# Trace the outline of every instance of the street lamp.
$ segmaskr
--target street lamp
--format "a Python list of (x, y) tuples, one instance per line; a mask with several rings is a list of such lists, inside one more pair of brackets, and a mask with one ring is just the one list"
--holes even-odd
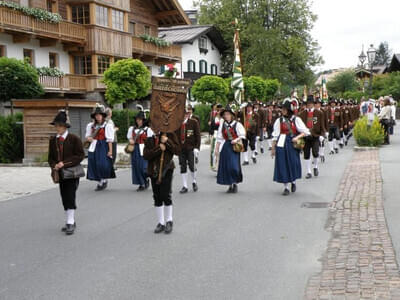
[(370, 47), (367, 52), (368, 61), (370, 68), (370, 99), (372, 96), (372, 88), (373, 70), (373, 66), (375, 62), (376, 56), (376, 50), (373, 46), (373, 44), (371, 44)]

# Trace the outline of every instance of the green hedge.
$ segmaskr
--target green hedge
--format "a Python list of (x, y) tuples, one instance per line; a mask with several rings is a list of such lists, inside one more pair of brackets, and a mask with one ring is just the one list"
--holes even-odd
[(201, 132), (207, 132), (209, 131), (209, 127), (208, 123), (211, 110), (211, 106), (209, 105), (203, 104), (199, 104), (195, 106), (195, 110), (194, 114), (198, 116), (199, 117), (201, 122), (200, 127)]
[(118, 140), (119, 143), (127, 142), (127, 137), (126, 139), (127, 132), (130, 126), (133, 126), (134, 122), (134, 118), (138, 112), (139, 111), (123, 109), (125, 110), (113, 110), (112, 118), (113, 122), (114, 120), (115, 126), (119, 128), (119, 131), (117, 132)]
[(23, 124), (17, 124), (17, 122), (22, 122), (23, 118), (22, 114), (18, 113), (13, 116), (9, 116), (5, 117), (0, 115), (0, 163), (10, 163), (21, 162), (23, 158), (24, 153), (23, 134)]
[(368, 121), (367, 117), (363, 117), (356, 122), (354, 129), (354, 135), (357, 145), (360, 146), (376, 147), (382, 145), (384, 141), (384, 131), (376, 116), (371, 126), (368, 126)]

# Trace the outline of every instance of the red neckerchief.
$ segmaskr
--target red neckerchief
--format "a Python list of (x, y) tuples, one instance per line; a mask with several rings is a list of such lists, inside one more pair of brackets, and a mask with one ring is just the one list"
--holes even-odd
[(307, 126), (309, 129), (313, 128), (313, 111), (311, 110), (307, 110)]

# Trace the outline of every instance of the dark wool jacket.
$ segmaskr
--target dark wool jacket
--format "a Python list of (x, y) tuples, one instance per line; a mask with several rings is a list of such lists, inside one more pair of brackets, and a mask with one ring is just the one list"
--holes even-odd
[[(152, 136), (146, 139), (143, 155), (144, 159), (148, 161), (148, 168), (147, 173), (150, 177), (155, 178), (158, 176), (160, 167), (160, 161), (162, 152), (160, 146), (160, 134)], [(181, 148), (178, 137), (176, 133), (167, 133), (168, 140), (166, 144), (166, 149), (164, 155), (163, 169), (163, 173), (170, 169), (174, 169), (175, 167), (173, 160), (173, 155), (179, 155), (181, 151)]]
[[(313, 126), (310, 130), (312, 136), (315, 137), (323, 136), (325, 132), (325, 126), (324, 122), (325, 120), (324, 115), (320, 110), (314, 109), (313, 114)], [(299, 116), (302, 120), (307, 127), (308, 110), (306, 109), (299, 114)]]
[(189, 118), (184, 127), (185, 132), (182, 132), (182, 126), (181, 129), (179, 138), (182, 145), (182, 150), (188, 150), (199, 149), (200, 151), (201, 142), (201, 138), (199, 122), (195, 119), (193, 118)]
[[(84, 159), (85, 155), (81, 139), (74, 134), (68, 133), (68, 134), (63, 144), (63, 155), (60, 160), (64, 163), (65, 167), (72, 167), (78, 165)], [(58, 151), (57, 140), (56, 136), (52, 136), (49, 141), (48, 162), (52, 169), (60, 161), (58, 158)]]

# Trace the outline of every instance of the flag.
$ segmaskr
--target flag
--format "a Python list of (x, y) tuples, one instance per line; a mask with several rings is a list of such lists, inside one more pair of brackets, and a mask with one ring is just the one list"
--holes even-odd
[(307, 100), (307, 96), (308, 94), (307, 90), (307, 86), (305, 85), (304, 84), (303, 97), (303, 101), (306, 102)]
[(241, 58), (240, 47), (240, 43), (239, 30), (237, 27), (238, 22), (236, 18), (235, 22), (236, 28), (234, 36), (234, 56), (233, 71), (233, 75), (232, 79), (231, 86), (234, 92), (234, 95), (236, 103), (241, 104), (242, 102), (242, 93), (244, 90), (244, 84), (242, 72)]
[(322, 77), (322, 99), (324, 100), (328, 100), (328, 92), (326, 86), (326, 78), (324, 77)]

